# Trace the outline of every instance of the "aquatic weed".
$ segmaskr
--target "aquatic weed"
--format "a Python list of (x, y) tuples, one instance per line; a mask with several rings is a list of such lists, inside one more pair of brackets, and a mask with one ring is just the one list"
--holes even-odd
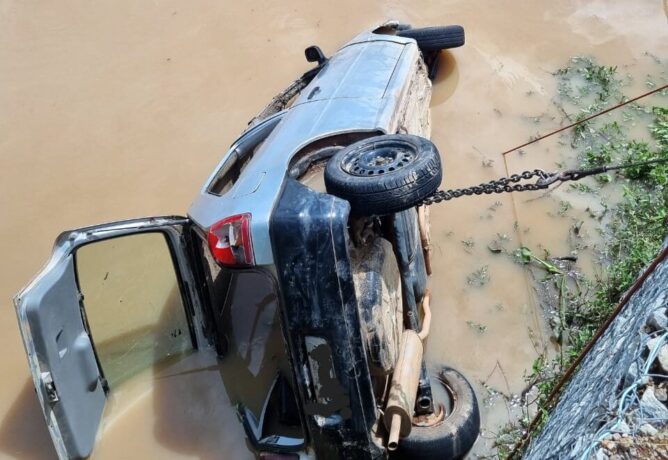
[(467, 284), (476, 287), (481, 287), (485, 285), (490, 281), (490, 277), (487, 264), (471, 273), (467, 277)]
[(582, 56), (572, 57), (568, 66), (558, 70), (554, 73), (558, 78), (558, 92), (562, 98), (577, 103), (584, 99), (590, 99), (598, 106), (606, 104), (612, 95), (618, 95), (621, 85), (621, 81), (617, 75), (617, 66), (600, 66), (594, 58)]
[(487, 326), (477, 323), (473, 321), (466, 321), (467, 325), (472, 329), (481, 334), (487, 331)]
[(567, 201), (561, 200), (559, 206), (558, 214), (561, 216), (565, 216), (572, 208), (572, 204), (571, 203)]
[(657, 143), (657, 147), (661, 150), (668, 149), (668, 107), (653, 107), (652, 112), (654, 115), (654, 119), (648, 128)]
[(593, 188), (586, 184), (582, 182), (575, 182), (577, 183), (572, 183), (568, 186), (573, 189), (583, 194), (594, 193), (595, 191)]
[[(601, 265), (600, 275), (588, 280), (578, 273), (576, 258), (566, 265), (560, 260), (537, 257), (529, 248), (521, 247), (514, 252), (502, 250), (536, 272), (536, 268), (546, 271), (546, 278), (538, 280), (555, 294), (551, 301), (544, 304), (555, 343), (559, 346), (556, 358), (549, 357), (544, 346), (529, 329), (529, 337), (538, 357), (526, 378), (527, 388), (536, 388), (539, 414), (538, 430), (528, 434), (526, 418), (517, 419), (502, 427), (496, 438), (497, 457), (504, 458), (508, 456), (518, 440), (527, 435), (534, 438), (549, 415), (545, 404), (550, 393), (565, 371), (587, 345), (597, 330), (610, 314), (622, 295), (637, 278), (639, 273), (655, 256), (668, 232), (668, 165), (654, 164), (594, 176), (599, 185), (609, 182), (615, 177), (624, 179), (613, 186), (618, 193), (600, 193), (596, 188), (580, 183), (571, 184), (571, 188), (581, 193), (597, 192), (602, 202), (587, 209), (592, 220), (575, 221), (569, 229), (568, 241), (572, 250), (569, 256), (575, 256), (588, 246), (583, 223), (589, 234), (601, 234), (605, 243), (591, 250)], [(568, 160), (559, 160), (558, 169), (584, 168), (668, 158), (668, 107), (652, 107), (633, 102), (622, 111), (616, 111), (580, 124), (569, 132), (571, 138), (561, 137), (559, 143), (560, 148), (573, 149), (562, 158), (571, 158), (576, 155), (577, 165)], [(569, 61), (567, 66), (554, 73), (560, 95), (553, 103), (567, 122), (581, 121), (626, 98), (622, 90), (632, 79), (626, 74), (622, 80), (616, 67), (600, 65), (594, 58), (576, 57)], [(649, 75), (646, 79), (650, 84), (661, 80)], [(554, 268), (553, 273), (539, 261), (550, 263)], [(645, 134), (629, 127), (647, 127)], [(648, 54), (657, 64), (659, 59)], [(494, 252), (502, 246), (493, 245)], [(513, 227), (519, 232), (519, 224)]]
[[(605, 259), (605, 269), (602, 275), (590, 280), (580, 277), (568, 281), (564, 274), (554, 274), (553, 282), (558, 286), (558, 304), (552, 306), (556, 315), (552, 320), (553, 333), (560, 344), (559, 356), (550, 360), (543, 352), (534, 362), (531, 374), (525, 378), (529, 386), (536, 385), (538, 389), (538, 403), (541, 416), (537, 428), (531, 435), (535, 436), (547, 419), (548, 415), (545, 405), (557, 381), (588, 344), (600, 326), (608, 317), (621, 297), (636, 280), (641, 270), (655, 257), (668, 233), (668, 168), (664, 165), (647, 165), (624, 170), (621, 174), (629, 181), (623, 186), (621, 201), (615, 204), (604, 202), (604, 213), (608, 213), (608, 225), (599, 229), (606, 236)], [(654, 116), (647, 126), (649, 132), (656, 143), (656, 148), (646, 141), (634, 139), (617, 143), (606, 141), (606, 134), (617, 131), (615, 126), (607, 124), (606, 133), (592, 132), (592, 146), (581, 157), (581, 165), (602, 164), (608, 161), (645, 161), (657, 158), (668, 158), (668, 109), (655, 107), (650, 110), (642, 109), (642, 113), (650, 113)], [(523, 435), (527, 426), (520, 420), (506, 426), (503, 430), (514, 437)], [(537, 261), (528, 248), (521, 248), (515, 253), (518, 260), (526, 264)], [(499, 441), (497, 448), (499, 457), (507, 456), (509, 445)], [(573, 234), (578, 235), (583, 224), (579, 223), (571, 229)]]

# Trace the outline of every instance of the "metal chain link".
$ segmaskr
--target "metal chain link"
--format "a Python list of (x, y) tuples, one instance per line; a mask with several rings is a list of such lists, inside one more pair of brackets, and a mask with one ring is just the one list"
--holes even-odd
[[(419, 205), (427, 206), (463, 196), (512, 192), (533, 191), (549, 188), (554, 182), (576, 181), (588, 176), (595, 175), (611, 171), (643, 166), (668, 163), (668, 158), (661, 158), (641, 162), (603, 166), (587, 169), (571, 170), (549, 173), (539, 169), (524, 172), (466, 188), (454, 189), (443, 191), (438, 191), (423, 200)], [(524, 180), (528, 180), (534, 177), (539, 177), (535, 183), (523, 184), (516, 183)]]
[[(453, 189), (445, 191), (438, 191), (433, 194), (422, 201), (421, 205), (427, 206), (463, 196), (502, 193), (511, 192), (534, 191), (548, 188), (553, 181), (549, 180), (554, 176), (540, 169), (536, 169), (531, 171), (525, 171), (520, 174), (513, 174), (513, 175), (466, 188)], [(539, 180), (535, 183), (523, 184), (517, 184), (523, 180), (528, 180), (538, 176)]]

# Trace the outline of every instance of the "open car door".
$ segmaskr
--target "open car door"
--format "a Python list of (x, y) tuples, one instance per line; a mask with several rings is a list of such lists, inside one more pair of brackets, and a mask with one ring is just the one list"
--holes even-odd
[(58, 237), (50, 260), (38, 276), (14, 298), (21, 332), (37, 394), (56, 450), (60, 458), (80, 458), (88, 456), (92, 451), (108, 393), (124, 381), (165, 359), (177, 357), (191, 352), (205, 342), (200, 324), (203, 317), (199, 295), (196, 290), (184, 236), (190, 221), (182, 217), (159, 217), (132, 220), (90, 227), (64, 233)]

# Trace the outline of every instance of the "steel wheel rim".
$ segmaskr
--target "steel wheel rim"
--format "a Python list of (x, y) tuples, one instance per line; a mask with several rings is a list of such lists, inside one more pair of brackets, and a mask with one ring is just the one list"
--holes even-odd
[(400, 170), (414, 162), (417, 156), (415, 150), (409, 145), (403, 145), (393, 142), (392, 145), (384, 145), (377, 143), (372, 144), (362, 149), (356, 149), (346, 155), (343, 159), (341, 166), (343, 170), (350, 175), (362, 177), (372, 177), (390, 173)]

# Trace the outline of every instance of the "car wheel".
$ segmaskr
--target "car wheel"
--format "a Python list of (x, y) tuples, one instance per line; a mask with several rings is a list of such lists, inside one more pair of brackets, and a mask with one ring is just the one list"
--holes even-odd
[[(401, 439), (394, 457), (404, 459), (440, 460), (447, 459), (458, 459), (464, 457), (476, 441), (480, 430), (480, 418), (478, 404), (474, 391), (466, 379), (457, 371), (451, 368), (443, 367), (437, 372), (433, 372), (431, 377), (435, 414), (426, 418), (422, 417), (415, 419), (411, 432), (407, 437)], [(443, 415), (439, 415), (439, 411), (444, 411)]]
[(416, 206), (436, 191), (442, 181), (442, 172), (439, 152), (430, 140), (412, 135), (397, 134), (376, 136), (355, 143), (337, 152), (328, 162), (325, 171), (325, 183), (328, 193), (349, 201), (353, 212), (359, 215), (380, 215), (396, 213)]
[(465, 42), (465, 32), (463, 27), (459, 25), (451, 25), (447, 26), (439, 26), (401, 30), (397, 32), (398, 36), (415, 39), (420, 49), (424, 51), (435, 51), (463, 46)]

